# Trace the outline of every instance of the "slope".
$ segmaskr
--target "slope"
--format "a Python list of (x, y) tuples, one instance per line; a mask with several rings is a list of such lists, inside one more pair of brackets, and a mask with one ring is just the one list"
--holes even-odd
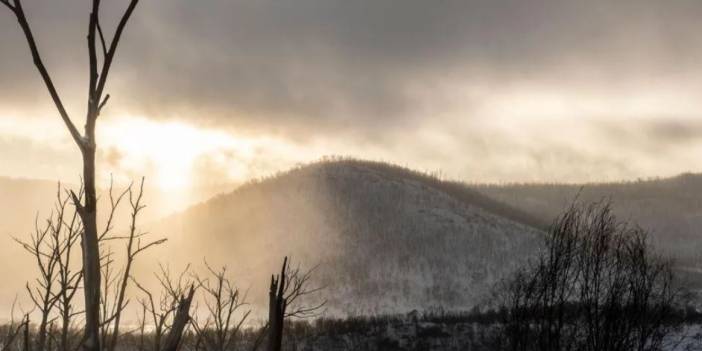
[(169, 235), (171, 242), (163, 255), (178, 257), (183, 261), (200, 262), (205, 257), (210, 265), (227, 264), (240, 285), (251, 288), (250, 295), (255, 302), (262, 303), (270, 276), (286, 254), (307, 266), (317, 264), (316, 283), (325, 287), (324, 294), (331, 312), (345, 314), (364, 314), (406, 312), (413, 309), (443, 308), (460, 309), (469, 308), (486, 297), (495, 282), (522, 262), (539, 245), (538, 230), (533, 227), (538, 221), (523, 213), (501, 204), (459, 183), (442, 182), (430, 176), (387, 164), (352, 160), (336, 160), (315, 163), (246, 185), (164, 220), (155, 230)]

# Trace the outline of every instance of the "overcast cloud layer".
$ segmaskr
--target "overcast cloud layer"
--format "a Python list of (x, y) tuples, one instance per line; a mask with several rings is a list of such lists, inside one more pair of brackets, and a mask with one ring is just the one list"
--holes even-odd
[[(294, 0), (149, 0), (141, 3), (123, 40), (109, 89), (113, 97), (107, 118), (119, 119), (124, 114), (158, 120), (177, 120), (200, 127), (251, 136), (264, 135), (292, 146), (295, 154), (260, 150), (248, 161), (233, 157), (238, 162), (263, 162), (262, 172), (331, 153), (387, 160), (422, 169), (442, 169), (451, 177), (479, 181), (571, 181), (633, 178), (700, 170), (702, 123), (702, 67), (701, 2), (693, 0), (550, 1), (498, 0)], [(48, 65), (76, 116), (83, 115), (87, 58), (84, 40), (88, 14), (87, 1), (24, 0)], [(23, 38), (8, 10), (0, 11), (0, 83), (0, 119), (3, 114), (49, 116), (54, 112), (30, 61)], [(0, 156), (14, 166), (0, 166), (0, 173), (36, 177), (46, 172), (46, 166), (32, 170), (13, 155), (28, 135), (0, 129)], [(125, 1), (108, 1), (103, 14), (104, 27), (111, 27)], [(50, 162), (41, 150), (65, 155), (55, 147), (34, 139), (32, 147), (41, 163)]]

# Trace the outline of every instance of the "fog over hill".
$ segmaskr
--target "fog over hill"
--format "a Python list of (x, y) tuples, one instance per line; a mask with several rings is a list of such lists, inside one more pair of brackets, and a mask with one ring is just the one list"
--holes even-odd
[(702, 190), (702, 174), (685, 174), (670, 178), (641, 180), (626, 182), (579, 184), (534, 184), (482, 185), (476, 186), (480, 191), (489, 196), (509, 204), (539, 218), (549, 221), (559, 214), (566, 206), (577, 198), (586, 202), (599, 201), (603, 199), (611, 199), (615, 213), (620, 217), (651, 231), (652, 242), (667, 254), (676, 257), (682, 265), (697, 265), (702, 253)]
[(172, 239), (169, 248), (179, 256), (197, 260), (205, 256), (210, 264), (227, 264), (244, 287), (251, 287), (250, 295), (255, 299), (265, 297), (268, 280), (286, 254), (306, 266), (318, 264), (316, 283), (326, 287), (323, 293), (329, 311), (344, 314), (407, 312), (413, 309), (443, 308), (468, 309), (486, 297), (495, 282), (522, 262), (540, 243), (538, 231), (531, 226), (534, 220), (460, 184), (443, 182), (419, 173), (381, 163), (344, 160), (311, 164), (247, 185), (167, 219), (154, 231), (167, 232)]

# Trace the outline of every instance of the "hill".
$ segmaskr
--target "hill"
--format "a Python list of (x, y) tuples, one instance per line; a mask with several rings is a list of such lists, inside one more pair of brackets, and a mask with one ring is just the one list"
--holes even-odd
[(196, 262), (205, 257), (210, 265), (227, 264), (241, 285), (251, 288), (250, 295), (256, 302), (263, 303), (268, 281), (284, 256), (288, 255), (307, 266), (317, 264), (316, 283), (326, 287), (324, 294), (330, 311), (343, 314), (394, 313), (436, 307), (467, 310), (487, 295), (493, 283), (520, 264), (540, 243), (535, 219), (489, 198), (459, 183), (443, 182), (427, 175), (387, 164), (352, 160), (338, 160), (315, 163), (246, 185), (166, 219), (154, 231), (167, 233), (171, 239), (168, 255)]
[[(343, 314), (401, 313), (416, 309), (443, 307), (449, 309), (469, 308), (487, 295), (492, 284), (519, 264), (538, 247), (540, 230), (577, 197), (585, 202), (611, 198), (617, 215), (652, 231), (652, 242), (666, 253), (679, 258), (678, 268), (700, 282), (702, 242), (698, 229), (702, 223), (702, 174), (685, 174), (677, 177), (618, 183), (473, 185), (439, 180), (431, 175), (388, 164), (347, 159), (318, 162), (252, 182), (146, 226), (153, 234), (169, 237), (169, 244), (154, 251), (152, 257), (139, 263), (140, 277), (149, 277), (157, 261), (174, 265), (193, 263), (197, 268), (205, 257), (211, 265), (228, 265), (235, 281), (245, 289), (250, 288), (250, 298), (262, 304), (269, 277), (286, 254), (306, 266), (319, 264), (316, 283), (324, 286), (330, 310)], [(3, 256), (22, 266), (32, 266), (8, 234), (21, 236), (30, 230), (36, 213), (48, 211), (56, 190), (55, 182), (0, 178), (0, 230), (2, 237)], [(7, 260), (0, 269), (8, 284), (0, 296), (9, 300), (21, 287), (28, 273)], [(147, 190), (149, 210), (141, 223), (152, 221), (176, 208), (165, 193)], [(202, 191), (196, 198), (200, 201), (213, 192)]]
[(479, 185), (475, 188), (488, 196), (513, 206), (545, 221), (551, 221), (566, 206), (576, 199), (588, 202), (611, 199), (616, 216), (636, 224), (650, 231), (652, 242), (666, 254), (677, 258), (680, 265), (699, 267), (702, 248), (702, 174), (683, 174), (672, 178), (642, 180), (626, 182), (579, 184), (521, 184), (499, 185)]

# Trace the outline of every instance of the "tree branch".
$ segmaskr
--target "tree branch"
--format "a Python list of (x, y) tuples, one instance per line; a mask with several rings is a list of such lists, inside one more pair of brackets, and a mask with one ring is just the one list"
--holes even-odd
[(0, 4), (1, 3), (7, 6), (13, 13), (17, 11), (16, 10), (14, 6), (8, 1), (10, 0), (0, 0)]
[(119, 23), (114, 36), (112, 40), (104, 62), (97, 86), (95, 97), (101, 97), (106, 83), (107, 78), (115, 53), (123, 31), (139, 1), (140, 0), (131, 0), (129, 5)]
[(82, 218), (84, 212), (84, 208), (80, 201), (80, 199), (78, 195), (72, 190), (71, 189), (70, 193), (73, 201), (76, 208), (76, 212), (78, 212), (79, 216)]
[(34, 63), (42, 78), (62, 118), (72, 137), (81, 150), (86, 146), (84, 140), (72, 121), (69, 116), (58, 94), (51, 78), (42, 60), (39, 52), (30, 26), (27, 20), (20, 0), (15, 0), (14, 7), (10, 5), (9, 0), (2, 0), (3, 4), (9, 7), (15, 14), (29, 46)]
[(96, 24), (99, 37), (100, 40), (103, 53), (103, 57), (107, 57), (107, 50), (106, 43), (102, 28), (99, 21), (99, 13), (96, 20)]
[(94, 144), (95, 121), (97, 117), (97, 112), (100, 96), (96, 94), (97, 90), (96, 90), (98, 78), (98, 68), (96, 48), (96, 39), (95, 35), (97, 30), (98, 22), (98, 15), (100, 3), (100, 0), (92, 0), (92, 11), (91, 11), (87, 38), (88, 44), (89, 66), (88, 106), (85, 128), (85, 135), (89, 143)]
[(110, 96), (111, 95), (107, 94), (100, 104), (98, 108), (98, 116), (101, 112), (101, 111), (106, 104), (110, 98)]

